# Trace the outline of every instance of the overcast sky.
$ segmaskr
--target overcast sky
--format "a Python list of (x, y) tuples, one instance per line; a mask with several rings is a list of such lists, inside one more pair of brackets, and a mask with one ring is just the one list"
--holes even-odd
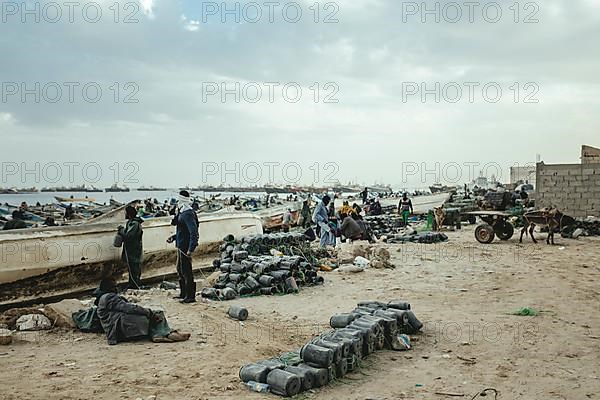
[[(80, 163), (71, 167), (71, 182), (107, 186), (115, 181), (130, 186), (151, 185), (248, 184), (271, 181), (322, 185), (326, 179), (363, 183), (384, 182), (399, 187), (422, 187), (435, 182), (462, 183), (483, 168), (508, 181), (508, 166), (535, 163), (537, 153), (545, 163), (579, 162), (581, 144), (600, 145), (600, 51), (600, 2), (593, 0), (547, 0), (537, 3), (491, 2), (485, 1), (470, 9), (460, 1), (462, 16), (446, 1), (439, 2), (439, 23), (435, 14), (422, 15), (421, 2), (411, 4), (393, 0), (338, 0), (331, 3), (300, 0), (284, 9), (285, 1), (270, 7), (259, 1), (261, 19), (245, 1), (230, 15), (201, 1), (142, 0), (139, 7), (121, 1), (118, 16), (113, 0), (100, 0), (83, 10), (85, 2), (74, 8), (71, 22), (68, 8), (58, 1), (62, 16), (57, 18), (56, 7), (39, 2), (39, 23), (17, 3), (4, 2), (0, 32), (2, 99), (0, 103), (0, 131), (2, 135), (2, 186), (44, 186), (69, 183), (69, 162)], [(233, 91), (221, 98), (221, 84)], [(103, 12), (99, 22), (93, 23), (97, 8)], [(57, 85), (62, 88), (62, 98), (55, 102)], [(102, 91), (101, 99), (93, 103), (98, 86)], [(440, 86), (440, 102), (436, 102), (436, 81)], [(421, 83), (430, 90), (423, 100)], [(238, 103), (234, 84), (241, 84)], [(256, 87), (262, 88), (262, 97), (256, 100)], [(269, 98), (268, 82), (272, 82), (273, 99)], [(87, 84), (87, 101), (81, 90)], [(295, 23), (298, 8), (303, 14)], [(459, 86), (463, 97), (456, 101)], [(22, 177), (25, 168), (34, 171)], [(496, 17), (499, 4), (503, 15)], [(298, 97), (296, 83), (303, 91)], [(71, 103), (68, 86), (73, 87)]]

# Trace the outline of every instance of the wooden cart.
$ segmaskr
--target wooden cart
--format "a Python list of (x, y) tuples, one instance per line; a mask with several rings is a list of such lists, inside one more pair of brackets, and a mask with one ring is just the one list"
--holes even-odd
[(507, 219), (513, 215), (500, 211), (473, 211), (465, 213), (474, 217), (478, 217), (484, 222), (475, 228), (475, 237), (477, 241), (483, 244), (488, 244), (492, 242), (496, 236), (502, 240), (508, 240), (514, 235), (514, 227)]

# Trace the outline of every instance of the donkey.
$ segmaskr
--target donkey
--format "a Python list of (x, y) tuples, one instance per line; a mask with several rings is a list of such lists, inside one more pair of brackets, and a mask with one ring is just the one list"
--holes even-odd
[(529, 233), (534, 243), (538, 243), (533, 234), (536, 225), (544, 226), (548, 226), (548, 235), (545, 243), (554, 245), (554, 233), (557, 227), (561, 231), (566, 227), (575, 223), (575, 219), (560, 212), (557, 208), (543, 208), (545, 209), (528, 212), (523, 215), (523, 219), (524, 225), (521, 231), (519, 242), (522, 243), (523, 235), (527, 235), (527, 230), (529, 227)]
[(434, 214), (436, 227), (436, 231), (441, 231), (443, 227), (443, 223), (445, 219), (446, 213), (442, 205), (441, 207), (435, 207), (434, 210)]

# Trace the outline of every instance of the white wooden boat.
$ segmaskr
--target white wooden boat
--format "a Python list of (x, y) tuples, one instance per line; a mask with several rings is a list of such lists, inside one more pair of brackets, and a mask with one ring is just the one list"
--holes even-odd
[[(0, 231), (0, 284), (8, 283), (27, 278), (40, 276), (59, 269), (90, 264), (99, 264), (119, 259), (122, 249), (113, 247), (113, 241), (118, 225), (125, 225), (123, 209), (117, 209), (86, 224), (18, 230)], [(263, 233), (261, 219), (250, 213), (238, 213), (200, 214), (199, 223), (200, 238), (198, 252), (206, 251), (213, 245), (220, 242), (227, 235), (240, 236)], [(175, 251), (174, 244), (166, 244), (166, 238), (175, 233), (175, 227), (170, 224), (172, 216), (146, 220), (142, 226), (144, 231), (143, 238), (144, 256), (156, 252)]]
[(54, 196), (56, 200), (60, 203), (91, 203), (96, 201), (96, 199), (92, 197), (86, 197), (82, 198), (55, 196)]
[[(412, 202), (415, 215), (416, 214), (426, 214), (430, 210), (434, 208), (442, 206), (450, 197), (450, 193), (440, 193), (436, 194), (419, 196), (409, 196)], [(392, 205), (397, 206), (401, 198), (385, 198), (380, 200), (381, 206), (387, 206)]]

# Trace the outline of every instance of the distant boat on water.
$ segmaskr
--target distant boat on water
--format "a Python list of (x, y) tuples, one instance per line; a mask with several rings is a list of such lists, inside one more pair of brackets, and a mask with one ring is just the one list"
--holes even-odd
[(130, 190), (129, 188), (125, 187), (119, 187), (116, 183), (105, 189), (105, 192), (129, 192)]
[(68, 187), (63, 186), (57, 187), (45, 187), (40, 190), (42, 192), (67, 192), (65, 193), (74, 192), (103, 192), (102, 188), (97, 188), (93, 186), (79, 185)]
[(83, 192), (85, 191), (85, 187), (84, 185), (80, 185), (78, 186), (74, 186), (68, 187), (64, 186), (56, 187), (45, 187), (41, 189), (41, 192)]
[(264, 187), (264, 191), (269, 194), (275, 194), (296, 193), (303, 190), (301, 188), (295, 186), (287, 185), (283, 186), (265, 185)]
[(140, 187), (136, 189), (139, 191), (166, 191), (169, 189), (158, 187), (159, 188), (151, 186), (149, 187)]

